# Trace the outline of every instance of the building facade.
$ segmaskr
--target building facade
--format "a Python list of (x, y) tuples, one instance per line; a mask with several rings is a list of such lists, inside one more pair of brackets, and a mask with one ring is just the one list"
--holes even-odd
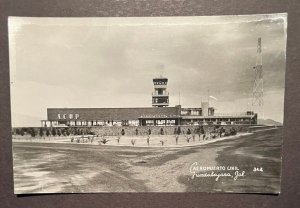
[(152, 107), (138, 108), (47, 108), (47, 120), (41, 120), (41, 125), (44, 127), (61, 126), (165, 126), (188, 125), (224, 125), (241, 124), (250, 125), (257, 124), (257, 116), (254, 112), (250, 111), (244, 113), (223, 115), (216, 115), (213, 107), (210, 107), (208, 102), (202, 102), (200, 108), (182, 108), (180, 104), (174, 107), (169, 107), (169, 93), (166, 91), (168, 79), (163, 77), (153, 78), (154, 90), (152, 94)]

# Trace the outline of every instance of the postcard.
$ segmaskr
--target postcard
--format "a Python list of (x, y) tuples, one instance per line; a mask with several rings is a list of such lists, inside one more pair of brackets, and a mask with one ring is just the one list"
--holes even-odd
[(287, 21), (287, 13), (273, 14), (223, 16), (159, 17), (62, 18), (30, 17), (9, 17), (9, 41), (14, 189), (15, 194), (60, 193), (137, 192), (206, 192), (263, 193), (280, 194), (283, 132)]

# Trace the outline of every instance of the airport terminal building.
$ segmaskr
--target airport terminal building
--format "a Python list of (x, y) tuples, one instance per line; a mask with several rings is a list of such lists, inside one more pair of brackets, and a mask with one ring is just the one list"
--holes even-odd
[(63, 126), (133, 126), (165, 126), (188, 125), (226, 125), (241, 124), (250, 125), (257, 124), (257, 114), (251, 111), (236, 114), (220, 115), (215, 114), (214, 108), (209, 106), (209, 102), (202, 102), (201, 107), (191, 108), (184, 108), (180, 105), (173, 107), (169, 107), (169, 93), (166, 91), (168, 79), (163, 77), (153, 79), (154, 91), (152, 94), (152, 107), (136, 108), (47, 108), (47, 120), (41, 120), (42, 127)]

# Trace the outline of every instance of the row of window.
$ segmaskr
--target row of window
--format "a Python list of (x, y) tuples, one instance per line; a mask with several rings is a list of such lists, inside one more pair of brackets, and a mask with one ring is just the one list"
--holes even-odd
[(154, 85), (167, 85), (167, 82), (162, 81), (160, 82), (154, 82)]
[(169, 101), (169, 99), (167, 98), (153, 98), (152, 101), (152, 103), (168, 103)]
[(146, 120), (146, 124), (147, 126), (160, 125), (175, 125), (175, 120), (173, 119), (171, 120), (156, 120), (156, 122), (153, 121), (155, 120)]
[(106, 121), (70, 121), (69, 124), (71, 126), (128, 126), (126, 125), (133, 126), (138, 126), (139, 124), (139, 120), (131, 120), (113, 121), (108, 120)]

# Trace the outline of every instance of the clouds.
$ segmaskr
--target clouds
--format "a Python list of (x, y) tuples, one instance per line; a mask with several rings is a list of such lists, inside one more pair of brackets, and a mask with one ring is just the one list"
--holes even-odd
[[(284, 86), (285, 58), (285, 35), (283, 19), (271, 16), (249, 17), (233, 17), (163, 18), (151, 19), (144, 18), (96, 19), (75, 19), (71, 20), (61, 19), (31, 19), (31, 25), (23, 21), (19, 27), (14, 38), (15, 42), (15, 65), (16, 75), (13, 79), (17, 82), (34, 82), (45, 85), (45, 89), (50, 95), (41, 92), (39, 96), (46, 97), (52, 95), (53, 86), (68, 89), (78, 95), (74, 98), (67, 97), (71, 107), (84, 107), (87, 97), (93, 101), (88, 107), (122, 107), (151, 106), (152, 78), (161, 74), (169, 78), (170, 104), (174, 105), (178, 103), (178, 92), (181, 91), (182, 100), (187, 105), (200, 105), (201, 98), (206, 97), (207, 88), (214, 93), (222, 92), (219, 102), (230, 100), (243, 99), (248, 96), (253, 83), (253, 67), (255, 63), (257, 38), (262, 36), (265, 86), (265, 91), (273, 90), (282, 90)], [(57, 103), (63, 102), (64, 96), (56, 92)], [(19, 89), (15, 91), (31, 91), (31, 88)], [(23, 111), (29, 110), (24, 104)]]

